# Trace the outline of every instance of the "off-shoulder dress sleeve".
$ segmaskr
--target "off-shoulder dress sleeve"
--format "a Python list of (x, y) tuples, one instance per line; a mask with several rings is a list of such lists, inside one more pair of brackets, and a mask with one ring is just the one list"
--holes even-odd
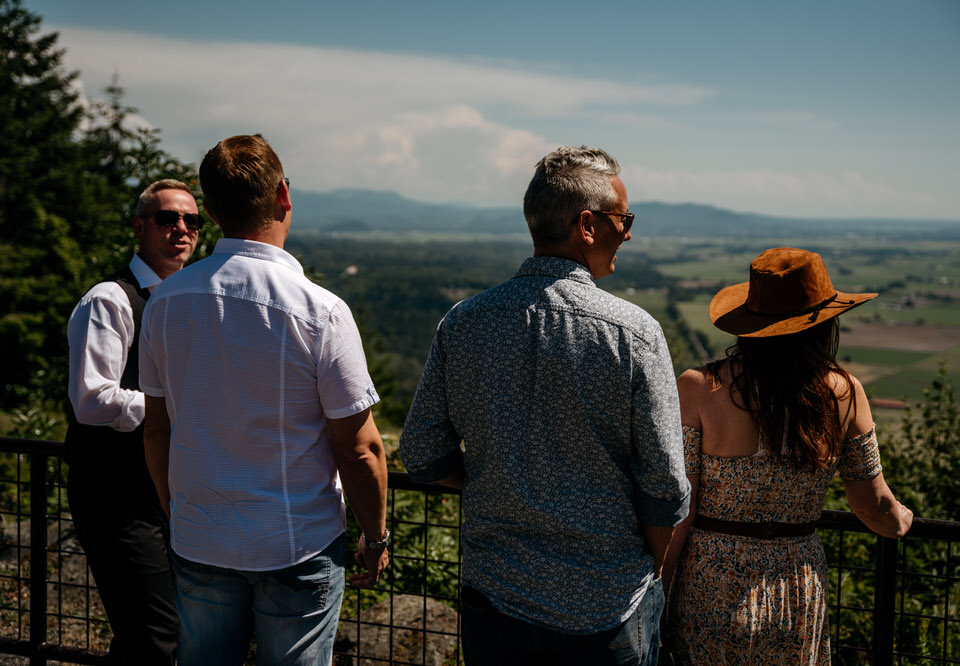
[(841, 477), (846, 480), (870, 480), (882, 472), (875, 426), (870, 431), (844, 441), (838, 465), (838, 471)]
[(682, 426), (684, 445), (684, 450), (685, 472), (689, 475), (698, 475), (700, 471), (701, 441), (701, 432), (691, 426)]

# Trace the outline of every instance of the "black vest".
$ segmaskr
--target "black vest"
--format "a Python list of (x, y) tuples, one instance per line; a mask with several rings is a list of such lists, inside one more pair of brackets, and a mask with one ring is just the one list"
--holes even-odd
[[(78, 423), (71, 405), (67, 410), (68, 428), (65, 440), (65, 457), (71, 469), (71, 474), (110, 489), (122, 490), (132, 501), (157, 502), (156, 493), (145, 462), (143, 444), (143, 423), (131, 432), (121, 432), (106, 426), (94, 426)], [(150, 294), (147, 289), (138, 287), (138, 282), (128, 266), (104, 280), (117, 282), (128, 298), (133, 312), (134, 335), (120, 383), (121, 388), (139, 391), (139, 339), (143, 309)]]

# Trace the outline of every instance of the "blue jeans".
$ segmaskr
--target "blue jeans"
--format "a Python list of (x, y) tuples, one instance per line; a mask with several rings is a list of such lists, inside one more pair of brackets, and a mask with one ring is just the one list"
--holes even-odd
[(182, 558), (170, 551), (176, 583), (176, 604), (181, 620), (178, 659), (179, 666), (238, 666), (242, 664), (249, 648), (251, 631), (257, 636), (257, 665), (309, 666), (330, 665), (344, 587), (345, 535), (341, 535), (326, 549), (312, 558), (294, 566), (274, 571), (241, 571), (200, 564)]
[(497, 610), (483, 594), (472, 588), (464, 586), (461, 597), (462, 639), (466, 666), (515, 666), (566, 664), (580, 666), (587, 664), (598, 666), (656, 666), (659, 652), (659, 620), (665, 602), (661, 579), (655, 579), (648, 587), (636, 612), (621, 625), (595, 634), (585, 635), (572, 635), (531, 624), (504, 614)]

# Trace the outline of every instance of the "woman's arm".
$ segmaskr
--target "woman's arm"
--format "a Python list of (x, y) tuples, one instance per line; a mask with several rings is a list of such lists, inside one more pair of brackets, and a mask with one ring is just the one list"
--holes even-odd
[(843, 480), (848, 502), (855, 515), (869, 528), (880, 535), (892, 538), (901, 538), (908, 532), (913, 520), (913, 512), (897, 500), (885, 481), (882, 472), (872, 479), (866, 480)]
[(691, 485), (689, 515), (675, 529), (663, 563), (662, 578), (664, 592), (668, 594), (678, 561), (686, 542), (689, 531), (696, 513), (697, 494), (700, 476), (688, 474), (687, 478)]
[[(690, 473), (691, 469), (686, 460), (688, 456), (686, 439), (685, 442), (685, 465), (688, 471), (687, 476), (691, 488), (689, 510), (687, 517), (676, 527), (665, 557), (662, 573), (664, 592), (668, 593), (679, 557), (685, 545), (690, 527), (696, 514), (699, 480), (699, 473)], [(702, 431), (702, 423), (700, 415), (700, 406), (702, 397), (708, 378), (702, 369), (697, 368), (688, 370), (679, 377), (677, 382), (682, 424), (693, 428), (698, 431)]]
[[(912, 524), (913, 512), (897, 500), (880, 472), (870, 479), (842, 479), (848, 502), (855, 515), (869, 528), (880, 535), (892, 538), (900, 538), (906, 534)], [(862, 385), (855, 377), (851, 376), (854, 405), (854, 411), (845, 435), (848, 440), (869, 432), (875, 427), (868, 399)]]

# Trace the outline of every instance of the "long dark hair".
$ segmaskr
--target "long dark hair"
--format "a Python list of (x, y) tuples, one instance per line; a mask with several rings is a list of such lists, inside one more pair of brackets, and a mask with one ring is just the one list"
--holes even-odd
[[(829, 377), (831, 372), (839, 374), (846, 387), (840, 394), (853, 388), (851, 378), (836, 362), (839, 334), (838, 319), (833, 319), (800, 332), (781, 336), (750, 338), (738, 337), (737, 342), (726, 351), (732, 378), (730, 389), (731, 399), (736, 406), (750, 413), (759, 429), (761, 439), (773, 455), (782, 455), (799, 467), (827, 468), (839, 455), (843, 437), (837, 392), (830, 386)], [(719, 360), (708, 364), (707, 370), (716, 382), (720, 380), (720, 367), (727, 361)]]

